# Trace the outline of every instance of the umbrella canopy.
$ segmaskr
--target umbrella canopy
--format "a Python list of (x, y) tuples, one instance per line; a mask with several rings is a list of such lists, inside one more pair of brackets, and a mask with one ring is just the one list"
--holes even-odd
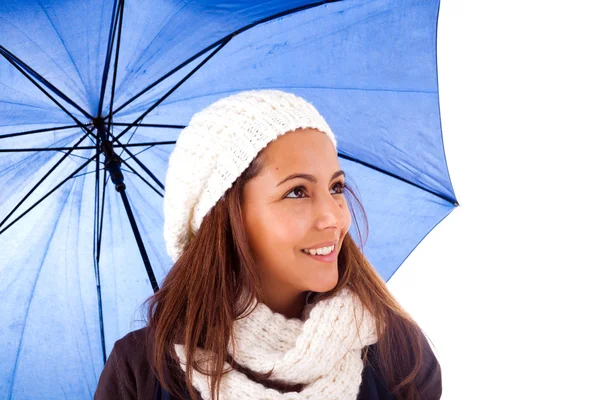
[(272, 88), (290, 91), (307, 99), (324, 115), (337, 137), (342, 167), (357, 186), (369, 219), (370, 233), (364, 252), (383, 278), (387, 281), (426, 234), (458, 205), (448, 174), (441, 135), (436, 60), (436, 41), (439, 1), (409, 0), (291, 1), (253, 1), (157, 0), (150, 3), (138, 0), (4, 0), (0, 6), (0, 345), (0, 398), (92, 398), (105, 359), (117, 339), (141, 325), (140, 305), (160, 283), (171, 266), (162, 237), (163, 220), (162, 201), (168, 158), (178, 134), (195, 113), (218, 99), (242, 90)]

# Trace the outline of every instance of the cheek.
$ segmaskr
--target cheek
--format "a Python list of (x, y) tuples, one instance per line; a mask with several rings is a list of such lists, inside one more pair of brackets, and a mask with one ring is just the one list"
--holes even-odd
[(346, 218), (346, 225), (344, 229), (344, 234), (346, 234), (350, 229), (352, 224), (352, 220), (350, 212), (348, 210)]
[(297, 252), (302, 243), (303, 238), (305, 237), (306, 229), (298, 218), (291, 218), (287, 216), (279, 216), (271, 214), (256, 220), (256, 225), (254, 227), (254, 240), (251, 241), (252, 251), (256, 259), (259, 274), (269, 282), (276, 281), (281, 281), (290, 282), (290, 279), (294, 280), (294, 271), (298, 271), (295, 267), (299, 256)]
[(351, 226), (352, 222), (351, 212), (350, 211), (347, 202), (344, 200), (342, 204), (340, 206), (342, 210), (343, 217), (343, 221), (342, 234), (345, 235), (349, 230)]
[(279, 259), (287, 257), (290, 253), (295, 251), (297, 247), (301, 245), (303, 239), (309, 227), (309, 223), (308, 219), (299, 217), (297, 213), (276, 209), (256, 215), (249, 221), (250, 229), (252, 232), (252, 238), (251, 242), (258, 257), (265, 261), (269, 259)]
[(282, 247), (286, 250), (292, 250), (296, 247), (301, 245), (302, 241), (305, 237), (307, 232), (310, 227), (310, 221), (309, 219), (289, 210), (283, 211), (281, 212), (277, 212), (273, 213), (267, 223), (271, 230), (268, 233), (270, 241), (274, 244)]

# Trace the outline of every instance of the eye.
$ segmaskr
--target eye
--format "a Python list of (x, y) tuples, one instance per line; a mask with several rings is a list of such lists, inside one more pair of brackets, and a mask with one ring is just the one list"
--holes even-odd
[(302, 198), (306, 197), (306, 190), (304, 186), (297, 186), (292, 189), (285, 197), (286, 198)]
[(337, 182), (332, 186), (332, 190), (335, 192), (332, 194), (343, 194), (345, 190), (346, 186), (344, 183), (344, 182), (339, 181), (341, 182)]

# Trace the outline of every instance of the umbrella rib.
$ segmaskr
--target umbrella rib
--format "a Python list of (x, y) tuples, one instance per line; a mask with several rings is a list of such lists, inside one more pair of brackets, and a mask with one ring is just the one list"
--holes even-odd
[(335, 3), (343, 0), (325, 0), (301, 6), (275, 14), (249, 24), (220, 39), (202, 50), (189, 58), (164, 75), (128, 100), (116, 109), (113, 114), (115, 114), (134, 101), (145, 93), (176, 72), (207, 52), (211, 49), (221, 44), (225, 44), (230, 41), (233, 37), (260, 24), (288, 15), (308, 9), (320, 6), (327, 3)]
[(132, 123), (117, 123), (113, 122), (109, 125), (116, 126), (130, 126), (143, 127), (164, 128), (179, 129), (183, 129), (187, 126), (183, 125), (179, 125), (159, 124), (148, 124), (140, 123), (136, 124)]
[[(87, 160), (87, 158), (82, 156), (71, 153), (70, 155), (69, 153), (69, 156), (78, 158), (82, 159)], [(58, 151), (64, 153), (66, 152), (64, 151)]]
[(104, 67), (102, 76), (100, 97), (98, 106), (97, 115), (100, 116), (101, 114), (108, 76), (110, 65), (110, 61), (112, 54), (112, 49), (114, 44), (115, 36), (115, 27), (116, 21), (119, 17), (118, 15), (121, 8), (121, 1), (115, 0), (113, 6), (113, 10), (111, 18), (111, 23), (109, 33), (110, 40), (108, 41)]
[[(76, 178), (87, 175), (94, 173), (96, 172), (94, 171), (90, 171), (88, 172), (82, 173), (74, 176), (71, 178)], [(86, 158), (85, 158), (86, 160), (88, 159)]]
[(418, 185), (390, 172), (378, 167), (350, 156), (343, 154), (338, 152), (338, 157), (357, 163), (374, 170), (396, 179), (402, 181), (415, 187), (425, 191), (450, 203), (455, 206), (459, 205), (457, 201), (446, 196), (442, 194), (434, 192), (431, 190), (424, 187)]
[[(137, 124), (138, 123), (155, 108), (159, 105), (178, 88), (188, 79), (203, 66), (227, 44), (231, 39), (224, 42), (218, 47), (205, 59), (197, 66), (192, 69), (189, 73), (178, 82), (166, 93), (135, 120), (133, 124)], [(133, 127), (131, 125), (125, 129), (118, 135), (115, 138), (115, 140), (121, 137), (128, 131)], [(109, 117), (112, 118), (112, 116)]]
[[(131, 172), (138, 176), (141, 180), (145, 183), (162, 198), (164, 195), (157, 189), (147, 180), (143, 177), (134, 169), (124, 160), (120, 161), (131, 170)], [(162, 187), (163, 189), (164, 191), (164, 187)]]
[(98, 239), (97, 245), (98, 253), (97, 258), (98, 256), (98, 261), (99, 263), (100, 256), (101, 244), (103, 225), (104, 209), (105, 199), (105, 195), (106, 187), (108, 182), (107, 175), (107, 171), (105, 167), (104, 171), (103, 182), (102, 202), (100, 216), (100, 223)]
[[(96, 159), (95, 178), (94, 227), (94, 232), (93, 243), (95, 252), (94, 257), (94, 265), (96, 282), (98, 307), (100, 330), (102, 350), (103, 362), (106, 363), (106, 352), (104, 328), (102, 300), (100, 275), (99, 264), (99, 244), (100, 240), (97, 238), (102, 234), (99, 228), (100, 224), (100, 195), (99, 197), (100, 189), (100, 161), (98, 156)], [(106, 169), (103, 169), (105, 178), (106, 173)], [(98, 152), (99, 150), (99, 142), (97, 142)], [(103, 190), (103, 195), (104, 197), (105, 184)], [(104, 205), (102, 201), (102, 206)]]
[[(95, 161), (95, 178), (94, 214), (94, 258), (97, 259), (98, 250), (97, 247), (97, 241), (99, 222), (99, 198), (100, 184), (100, 159), (98, 156)], [(97, 143), (97, 153), (99, 153), (99, 143)], [(103, 169), (104, 173), (106, 173), (106, 169)], [(85, 175), (85, 173), (81, 175)], [(74, 178), (78, 176), (76, 175)]]
[[(25, 135), (38, 133), (49, 132), (79, 127), (79, 125), (69, 125), (67, 126), (63, 126), (51, 128), (37, 129), (33, 130), (14, 133), (0, 135), (0, 139)], [(88, 126), (92, 124), (90, 124), (85, 125)]]
[(106, 351), (104, 330), (102, 305), (100, 285), (101, 284), (100, 277), (100, 273), (99, 266), (101, 250), (101, 244), (103, 228), (103, 223), (105, 204), (105, 198), (106, 188), (108, 181), (106, 168), (104, 168), (103, 178), (102, 199), (100, 209), (99, 227), (98, 231), (97, 240), (97, 246), (96, 244), (97, 253), (95, 256), (95, 261), (98, 267), (97, 274), (97, 284), (99, 317), (101, 328), (101, 339), (103, 350), (103, 362), (106, 363)]
[[(9, 51), (3, 46), (0, 45), (0, 53), (15, 67), (19, 66), (22, 68), (16, 68), (27, 77), (30, 78), (23, 70), (23, 69), (30, 74), (45, 86), (57, 95), (75, 108), (88, 118), (92, 119), (91, 115), (78, 105), (61, 91), (44, 78), (32, 68), (17, 57)], [(62, 106), (61, 108), (66, 111)]]
[[(1, 228), (4, 224), (12, 215), (26, 200), (44, 181), (65, 159), (67, 159), (73, 150), (69, 150), (61, 159), (57, 161), (57, 162), (34, 186), (19, 202), (11, 211), (0, 223)], [(74, 148), (89, 136), (92, 133), (89, 131), (75, 144)], [(4, 231), (3, 229), (0, 233)]]
[(99, 172), (100, 168), (98, 156), (95, 160), (95, 170), (91, 172), (84, 173), (82, 174), (73, 176), (73, 178), (91, 173), (95, 173), (95, 183), (94, 206), (94, 227), (93, 238), (94, 258), (96, 258), (97, 251), (96, 247), (97, 239), (98, 224), (99, 190)]
[[(53, 151), (57, 151), (61, 152), (65, 151), (84, 150), (96, 149), (96, 146), (75, 146), (73, 147), (58, 147), (36, 148), (20, 148), (0, 149), (0, 153), (3, 152), (32, 152)], [(161, 145), (171, 145), (176, 143), (176, 141), (164, 141), (160, 142), (151, 142), (135, 143), (117, 144), (112, 147), (118, 148), (135, 147), (139, 147)]]
[[(136, 153), (135, 152), (135, 156), (136, 156), (154, 147), (154, 145), (151, 145), (146, 148)], [(128, 159), (124, 159), (123, 161), (126, 161), (132, 158), (126, 158)]]
[[(123, 0), (120, 0), (120, 7), (121, 11), (119, 15), (119, 24), (117, 38), (117, 45), (115, 53), (115, 63), (113, 71), (113, 79), (112, 83), (110, 104), (109, 113), (109, 126), (111, 122), (112, 124), (113, 114), (114, 98), (116, 86), (116, 81), (118, 66), (119, 55), (121, 38), (122, 26), (124, 11), (124, 5)], [(98, 114), (100, 117), (100, 112)]]
[(124, 190), (119, 191), (129, 219), (142, 259), (150, 282), (155, 294), (159, 289), (159, 287), (151, 266), (149, 259), (133, 214), (129, 201)]
[(87, 127), (90, 124), (84, 124), (81, 122), (61, 104), (53, 97), (37, 82), (31, 77), (18, 65), (11, 59), (6, 57), (1, 50), (4, 47), (0, 46), (0, 54), (1, 54), (20, 72), (33, 84), (49, 98), (53, 102), (63, 111), (70, 117), (74, 120), (77, 125), (88, 134), (92, 133), (91, 134), (95, 136)]
[(96, 149), (96, 146), (82, 146), (80, 147), (59, 147), (37, 148), (18, 148), (0, 149), (0, 153), (3, 152), (31, 152), (54, 151), (64, 151), (85, 150)]
[[(122, 145), (124, 146), (131, 143), (130, 142), (135, 134), (139, 128), (139, 127), (136, 126), (134, 130), (131, 133), (125, 144)], [(119, 152), (118, 156), (120, 159), (124, 151), (123, 148), (120, 153)], [(113, 136), (114, 138), (114, 135)]]
[(176, 141), (162, 141), (158, 142), (152, 142), (134, 143), (122, 144), (114, 145), (115, 148), (120, 147), (124, 147), (122, 148), (129, 147), (139, 147), (148, 146), (165, 145), (169, 145), (176, 144)]
[[(98, 156), (98, 154), (96, 154), (89, 159), (79, 167), (66, 178), (58, 184), (35, 203), (31, 206), (18, 217), (0, 231), (0, 234), (4, 233), (8, 229), (27, 214), (34, 208), (70, 179), (86, 166)], [(24, 200), (22, 200), (17, 206), (5, 219), (0, 226), (5, 222), (8, 218)]]

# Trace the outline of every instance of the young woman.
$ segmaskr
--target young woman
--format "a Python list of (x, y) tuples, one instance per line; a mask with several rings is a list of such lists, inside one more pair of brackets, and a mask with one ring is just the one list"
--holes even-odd
[(148, 326), (117, 340), (101, 376), (95, 399), (406, 399), (439, 400), (442, 390), (440, 366), (420, 328), (395, 300), (348, 232), (355, 212), (348, 200), (356, 200), (337, 159), (336, 139), (326, 121), (312, 105), (296, 95), (276, 90), (245, 91), (222, 99), (195, 115), (180, 135), (169, 161), (165, 195), (165, 236), (168, 252), (175, 262), (160, 290), (148, 300)]

